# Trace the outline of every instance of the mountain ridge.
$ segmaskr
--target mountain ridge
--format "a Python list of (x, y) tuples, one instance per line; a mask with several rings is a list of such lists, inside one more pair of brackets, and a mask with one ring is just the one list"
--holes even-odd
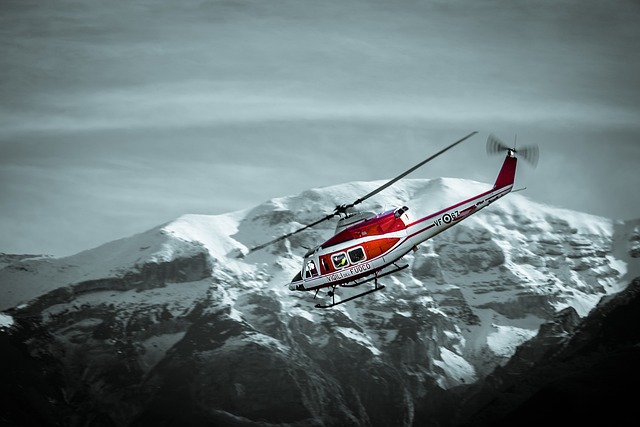
[[(97, 404), (102, 415), (115, 425), (142, 425), (191, 413), (193, 422), (250, 425), (257, 423), (300, 425), (339, 425), (339, 419), (354, 425), (415, 425), (433, 417), (450, 426), (454, 419), (441, 410), (453, 407), (452, 390), (477, 382), (510, 360), (519, 346), (537, 336), (539, 328), (570, 307), (578, 318), (586, 316), (604, 296), (616, 294), (626, 286), (623, 279), (632, 270), (629, 243), (636, 242), (632, 224), (621, 231), (618, 221), (539, 204), (514, 193), (424, 244), (404, 258), (409, 268), (385, 279), (386, 290), (328, 311), (315, 310), (313, 295), (292, 293), (285, 286), (300, 267), (302, 247), (311, 247), (332, 235), (333, 225), (326, 223), (239, 259), (233, 255), (318, 219), (317, 214), (380, 185), (377, 181), (307, 190), (299, 195), (273, 199), (250, 209), (222, 215), (185, 215), (144, 232), (66, 258), (27, 259), (0, 269), (2, 309), (19, 323), (35, 322), (49, 330), (46, 338), (31, 338), (30, 352), (58, 359), (68, 401), (79, 402), (81, 419), (88, 423)], [(488, 184), (450, 178), (404, 180), (363, 206), (365, 210), (379, 211), (407, 204), (414, 217), (428, 214), (490, 188)], [(282, 396), (270, 410), (268, 384), (276, 384)], [(162, 403), (173, 397), (183, 410), (174, 413)], [(137, 397), (123, 406), (122, 399), (129, 394)], [(298, 408), (288, 416), (282, 415), (286, 408)], [(103, 384), (99, 390), (92, 389), (91, 383)]]

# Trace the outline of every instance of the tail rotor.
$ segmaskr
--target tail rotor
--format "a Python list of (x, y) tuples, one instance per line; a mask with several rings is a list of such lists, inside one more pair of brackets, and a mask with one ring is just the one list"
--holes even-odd
[(488, 138), (486, 147), (487, 153), (491, 155), (503, 152), (511, 152), (531, 164), (534, 169), (537, 165), (539, 158), (539, 150), (537, 145), (526, 146), (518, 149), (510, 147), (500, 140), (495, 135), (491, 134)]

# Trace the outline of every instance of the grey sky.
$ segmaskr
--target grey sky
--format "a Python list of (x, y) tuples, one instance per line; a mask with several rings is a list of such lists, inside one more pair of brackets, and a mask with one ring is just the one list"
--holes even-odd
[(0, 14), (0, 252), (69, 254), (142, 231), (186, 213), (222, 213), (256, 205), (268, 199), (340, 182), (391, 178), (443, 146), (476, 129), (480, 134), (411, 177), (453, 176), (492, 182), (501, 159), (484, 156), (484, 140), (492, 132), (510, 143), (517, 132), (519, 145), (539, 144), (542, 156), (537, 170), (521, 167), (517, 178), (534, 200), (623, 220), (640, 216), (637, 166), (640, 160), (640, 26), (640, 3), (633, 1), (374, 1), (109, 1), (1, 1)]

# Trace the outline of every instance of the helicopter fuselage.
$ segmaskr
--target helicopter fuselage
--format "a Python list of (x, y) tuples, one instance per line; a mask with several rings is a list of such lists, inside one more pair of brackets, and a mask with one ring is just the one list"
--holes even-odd
[(363, 219), (343, 229), (323, 243), (305, 254), (301, 270), (293, 279), (289, 285), (290, 290), (301, 291), (317, 290), (327, 287), (345, 286), (371, 275), (376, 275), (382, 270), (388, 268), (420, 244), (467, 218), (510, 192), (513, 187), (517, 159), (512, 154), (508, 153), (493, 188), (487, 191), (426, 216), (412, 221), (405, 206)]

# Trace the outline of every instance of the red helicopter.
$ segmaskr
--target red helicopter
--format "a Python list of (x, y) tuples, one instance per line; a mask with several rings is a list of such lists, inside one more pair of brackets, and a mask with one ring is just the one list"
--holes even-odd
[[(334, 236), (304, 254), (302, 266), (289, 285), (291, 291), (315, 291), (314, 300), (320, 289), (331, 288), (328, 294), (333, 300), (328, 304), (317, 304), (316, 308), (329, 308), (383, 289), (385, 286), (379, 284), (378, 279), (406, 268), (408, 264), (400, 266), (396, 263), (412, 250), (416, 250), (418, 245), (460, 222), (511, 192), (513, 188), (517, 163), (516, 152), (535, 167), (538, 160), (538, 146), (529, 146), (518, 150), (508, 147), (493, 135), (488, 136), (487, 152), (491, 154), (506, 151), (505, 159), (492, 189), (413, 221), (407, 213), (408, 207), (404, 206), (378, 214), (347, 211), (390, 186), (410, 173), (477, 133), (474, 131), (352, 203), (337, 206), (332, 213), (304, 227), (252, 248), (249, 252), (260, 249), (340, 215)], [(371, 281), (375, 283), (372, 289), (339, 301), (335, 301), (336, 287), (355, 287)]]

